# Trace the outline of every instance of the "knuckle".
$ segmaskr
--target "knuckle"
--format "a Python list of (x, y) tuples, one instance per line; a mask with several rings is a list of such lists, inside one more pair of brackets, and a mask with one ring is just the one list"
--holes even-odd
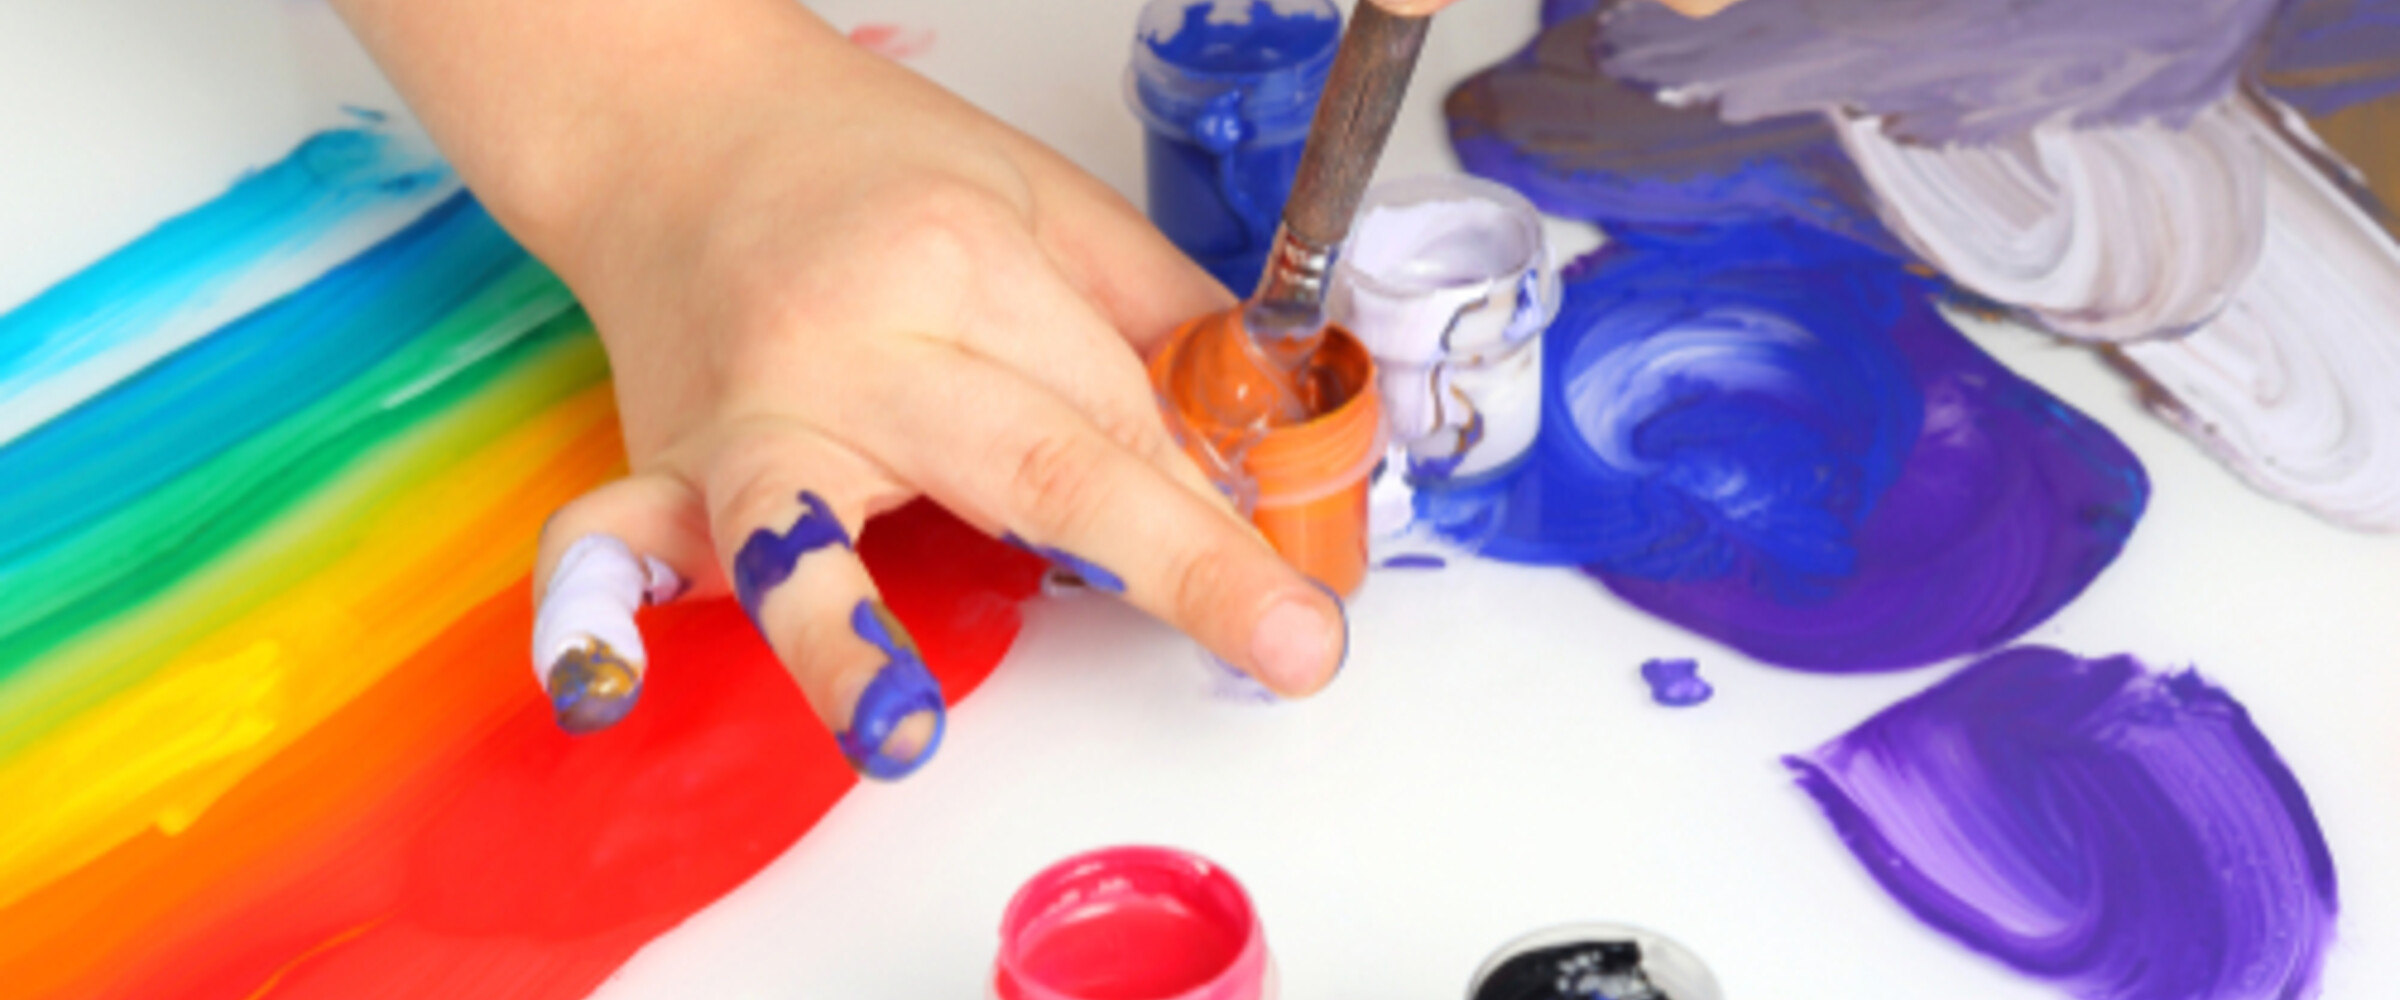
[(1039, 437), (1018, 448), (1009, 483), (1011, 507), (1055, 532), (1063, 532), (1086, 519), (1099, 501), (1101, 471), (1105, 457), (1092, 443), (1068, 436)]
[(931, 276), (964, 275), (976, 257), (978, 248), (988, 243), (991, 234), (1022, 223), (1013, 207), (996, 196), (957, 179), (918, 174), (888, 180), (874, 196), (873, 218), (880, 219), (887, 251)]
[(1187, 624), (1213, 620), (1224, 601), (1234, 555), (1221, 542), (1198, 545), (1180, 554), (1171, 562), (1169, 600), (1170, 611), (1177, 621)]
[(710, 465), (707, 490), (715, 523), (724, 531), (736, 532), (742, 538), (752, 528), (770, 518), (774, 512), (797, 501), (789, 476), (781, 474), (774, 457), (785, 449), (777, 448), (778, 436), (758, 428), (740, 428), (726, 435), (719, 444)]

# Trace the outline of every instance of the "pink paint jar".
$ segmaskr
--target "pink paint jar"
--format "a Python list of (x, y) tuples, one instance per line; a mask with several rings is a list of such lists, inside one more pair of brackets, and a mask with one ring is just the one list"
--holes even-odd
[(1263, 931), (1246, 891), (1230, 874), (1208, 860), (1186, 852), (1156, 847), (1113, 847), (1075, 856), (1044, 870), (1019, 890), (1005, 911), (991, 995), (999, 1000), (1276, 1000), (1275, 978)]

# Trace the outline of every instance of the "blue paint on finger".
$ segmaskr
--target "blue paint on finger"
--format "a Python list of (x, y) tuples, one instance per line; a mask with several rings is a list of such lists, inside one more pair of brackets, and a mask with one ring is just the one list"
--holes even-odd
[(780, 534), (762, 527), (752, 533), (735, 557), (732, 576), (738, 600), (754, 624), (762, 627), (760, 614), (764, 599), (771, 590), (788, 580), (801, 557), (810, 552), (837, 545), (849, 549), (853, 541), (821, 496), (805, 490), (797, 495), (803, 511), (789, 530)]
[(1058, 549), (1034, 544), (1011, 532), (1003, 535), (1001, 541), (1045, 559), (1058, 568), (1075, 575), (1092, 589), (1112, 594), (1123, 594), (1127, 588), (1123, 580), (1116, 574), (1086, 559)]
[[(863, 775), (880, 780), (896, 780), (912, 773), (935, 754), (946, 727), (945, 704), (939, 687), (904, 627), (878, 602), (864, 598), (853, 608), (852, 629), (859, 637), (883, 652), (887, 659), (854, 706), (850, 728), (836, 735), (838, 744), (853, 767)], [(935, 727), (921, 749), (903, 758), (886, 752), (886, 744), (904, 721), (921, 712), (932, 712)]]

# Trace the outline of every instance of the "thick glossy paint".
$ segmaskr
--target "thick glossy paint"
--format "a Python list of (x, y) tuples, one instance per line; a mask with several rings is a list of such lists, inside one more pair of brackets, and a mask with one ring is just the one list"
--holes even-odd
[(2257, 489), (2354, 529), (2400, 531), (2399, 348), (2383, 322), (2400, 275), (2400, 237), (2389, 206), (2400, 192), (2400, 152), (2385, 99), (2400, 91), (2400, 5), (2390, 0), (2206, 0), (2169, 19), (2138, 0), (2020, 2), (1999, 22), (1981, 0), (1743, 4), (1704, 21), (1679, 17), (1652, 3), (1557, 0), (1545, 5), (1545, 33), (1523, 53), (1464, 84), (1449, 102), (1453, 141), (1467, 167), (1524, 188), (1546, 208), (1619, 226), (1678, 227), (1783, 218), (1912, 255), (1998, 310), (2065, 336), (2104, 342), (2158, 412)]
[[(33, 486), (0, 493), (0, 781), (0, 978), (11, 995), (50, 997), (582, 996), (642, 944), (729, 889), (793, 841), (855, 778), (732, 601), (644, 612), (652, 667), (637, 711), (607, 732), (578, 739), (561, 732), (524, 662), (532, 625), (524, 575), (547, 512), (623, 469), (603, 355), (571, 298), (470, 202), (456, 199), (350, 263), (199, 339), (0, 448), (0, 473)], [(859, 546), (895, 613), (909, 621), (942, 685), (963, 696), (1005, 650), (1043, 566), (923, 506), (873, 522)], [(148, 344), (143, 325), (186, 322), (206, 289), (254, 280), (260, 262), (177, 248), (191, 221), (228, 218), (220, 200), (86, 272), (149, 274), (165, 291), (142, 311), (112, 311), (136, 286), (74, 279), (1, 322), (39, 339), (52, 323), (94, 331), (100, 344)], [(293, 197), (242, 224), (282, 233), (321, 203)]]
[(2237, 701), (2192, 672), (2155, 673), (2126, 655), (2086, 660), (2054, 649), (2023, 646), (1991, 656), (1789, 764), (1857, 858), (1894, 898), (1925, 922), (1961, 943), (2090, 1000), (2264, 1000), (2311, 997), (2334, 926), (2337, 881), (2327, 846), (2298, 782)]
[(1246, 294), (1257, 282), (1297, 170), (1307, 128), (1326, 78), (1341, 26), (1339, 8), (1319, 0), (1157, 0), (1145, 9), (1136, 39), (1129, 98), (1144, 123), (1148, 213), (1164, 234), (1229, 288)]
[(1819, 115), (1791, 115), (1728, 126), (1709, 107), (1679, 107), (1660, 102), (1650, 90), (1608, 76), (1597, 63), (1598, 20), (1584, 4), (1552, 4), (1542, 33), (1512, 57), (1456, 86), (1444, 103), (1452, 145), (1465, 169), (1517, 189), (1550, 214), (1607, 225), (1675, 228), (1794, 221), (1896, 252), (1901, 245), (1879, 223), (1865, 181), (1844, 155), (1834, 129)]
[[(850, 623), (854, 633), (886, 657), (854, 706), (850, 726), (836, 737), (849, 762), (867, 777), (894, 781), (920, 768), (938, 749), (946, 724), (944, 701), (940, 686), (926, 666), (911, 636), (889, 612), (872, 600), (862, 599), (854, 608)], [(933, 728), (923, 745), (905, 757), (889, 751), (888, 743), (904, 721), (921, 713), (932, 715)]]
[(1698, 661), (1691, 659), (1654, 659), (1642, 663), (1639, 673), (1649, 688), (1654, 702), (1669, 707), (1690, 707), (1707, 701), (1714, 693), (1714, 687), (1698, 675)]
[(850, 536), (824, 500), (813, 492), (803, 491), (796, 496), (801, 510), (790, 527), (781, 532), (765, 527), (755, 529), (736, 554), (732, 571), (733, 585), (739, 602), (753, 620), (764, 627), (760, 615), (764, 600), (773, 589), (788, 580), (802, 557), (813, 551), (836, 546), (848, 549), (853, 544)]
[(2055, 613), (2115, 558), (2147, 502), (2146, 478), (2134, 456), (2102, 428), (2002, 368), (1953, 330), (1931, 305), (1940, 286), (1863, 247), (1794, 227), (1763, 227), (1666, 236), (1630, 233), (1570, 271), (1563, 312), (1545, 339), (1546, 415), (1532, 456), (1518, 472), (1490, 484), (1418, 493), (1420, 517), (1457, 541), (1506, 561), (1582, 566), (1630, 603), (1771, 663), (1829, 672), (1913, 667), (2004, 644)]

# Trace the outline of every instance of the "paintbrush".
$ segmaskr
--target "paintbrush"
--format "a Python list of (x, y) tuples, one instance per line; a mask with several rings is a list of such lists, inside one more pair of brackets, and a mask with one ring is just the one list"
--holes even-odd
[[(1361, 0), (1339, 45), (1259, 284), (1249, 300), (1235, 310), (1248, 336), (1216, 353), (1219, 367), (1198, 390), (1223, 425), (1260, 427), (1297, 425), (1323, 413), (1330, 402), (1314, 394), (1311, 362), (1323, 337), (1323, 303), (1334, 254), (1344, 239), (1393, 126), (1424, 41), (1431, 17), (1395, 15), (1367, 0)], [(1228, 322), (1236, 316), (1209, 316), (1186, 326)]]
[(1369, 0), (1361, 0), (1337, 50), (1260, 283), (1244, 309), (1253, 336), (1265, 341), (1311, 340), (1322, 331), (1324, 291), (1334, 252), (1344, 238), (1395, 122), (1430, 23), (1430, 16), (1411, 17), (1390, 14)]

